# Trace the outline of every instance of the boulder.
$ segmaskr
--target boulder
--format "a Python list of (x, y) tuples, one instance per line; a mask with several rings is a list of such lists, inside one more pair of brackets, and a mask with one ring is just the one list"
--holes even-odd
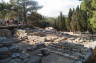
[(19, 53), (13, 53), (11, 57), (14, 58), (20, 58), (21, 54)]
[(23, 38), (23, 37), (27, 36), (26, 30), (18, 29), (15, 31), (15, 36), (19, 38)]
[(74, 60), (71, 59), (66, 57), (55, 54), (51, 54), (42, 58), (42, 63), (73, 63), (74, 62), (75, 63)]
[(24, 63), (19, 59), (12, 59), (8, 62), (5, 63)]
[(40, 43), (39, 45), (39, 43), (36, 45), (38, 49), (43, 48), (47, 47), (46, 46), (44, 43)]
[(57, 31), (52, 27), (46, 27), (45, 30), (50, 31)]
[(33, 45), (35, 46), (28, 47), (27, 50), (28, 51), (33, 51), (37, 49), (37, 46)]
[(7, 47), (4, 47), (0, 48), (0, 57), (1, 59), (9, 57), (11, 54), (11, 53)]
[(12, 60), (7, 63), (19, 63), (17, 62), (18, 61)]
[(13, 45), (9, 47), (9, 50), (12, 52), (20, 52), (21, 51), (18, 46), (14, 45)]
[(31, 57), (28, 62), (29, 63), (41, 63), (41, 57), (37, 56), (31, 56)]
[(15, 39), (11, 39), (7, 38), (6, 39), (2, 39), (0, 42), (0, 44), (2, 44), (6, 46), (9, 45), (20, 42), (20, 40)]

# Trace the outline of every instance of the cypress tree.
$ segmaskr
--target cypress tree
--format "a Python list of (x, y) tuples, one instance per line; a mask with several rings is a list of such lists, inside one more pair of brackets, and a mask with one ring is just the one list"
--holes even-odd
[(61, 13), (63, 12), (60, 12), (60, 16), (58, 16), (58, 26), (59, 30), (66, 30), (66, 23), (65, 16)]
[(72, 19), (70, 18), (72, 18), (73, 10), (70, 8), (67, 21), (66, 23), (67, 29), (69, 32), (71, 29), (70, 23)]

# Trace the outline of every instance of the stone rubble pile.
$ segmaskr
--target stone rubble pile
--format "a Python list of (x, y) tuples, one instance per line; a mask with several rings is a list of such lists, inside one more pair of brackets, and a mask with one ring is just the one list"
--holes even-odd
[(42, 63), (84, 63), (88, 61), (92, 56), (92, 54), (93, 54), (91, 49), (87, 48), (82, 45), (76, 44), (66, 42), (64, 43), (56, 43), (58, 44), (54, 43), (53, 43), (47, 46), (47, 47), (41, 50), (45, 50), (46, 54), (46, 55), (44, 58), (43, 56)]
[(13, 46), (12, 44), (16, 42), (19, 42), (13, 39), (6, 39), (8, 38), (1, 40), (0, 43), (0, 63), (4, 63), (9, 62), (6, 60), (12, 59), (8, 57), (11, 57), (12, 53), (14, 52), (14, 54), (16, 50), (17, 52), (17, 49), (15, 45)]
[[(0, 43), (0, 63), (56, 63), (57, 60), (57, 63), (71, 63), (75, 62), (73, 63), (78, 63), (78, 61), (82, 63), (85, 61), (87, 61), (90, 57), (92, 53), (90, 50), (91, 49), (86, 48), (81, 45), (66, 43), (56, 43), (58, 44), (54, 43), (50, 43), (52, 44), (46, 46), (44, 43), (37, 44), (33, 45), (24, 44), (23, 42), (19, 42), (13, 39), (6, 39), (5, 41), (1, 42)], [(59, 60), (56, 58), (58, 55), (58, 58), (61, 58), (61, 60)], [(67, 61), (62, 61), (64, 60), (69, 60)], [(51, 60), (52, 61), (47, 61), (47, 60)], [(57, 59), (56, 61), (54, 60)]]
[[(27, 43), (28, 42), (29, 44), (32, 44), (32, 43), (35, 44), (35, 43), (42, 43), (42, 42), (61, 42), (67, 40), (68, 38), (66, 38), (63, 34), (64, 34), (56, 31), (49, 31), (49, 30), (48, 31), (41, 29), (40, 30), (37, 30), (37, 29), (32, 29), (32, 30), (17, 30), (15, 36), (18, 37), (19, 39), (25, 39)], [(63, 36), (62, 36), (63, 35)]]
[(52, 27), (46, 27), (45, 30), (50, 31), (57, 31)]
[[(33, 49), (36, 50), (37, 48), (37, 47), (34, 49), (34, 47), (30, 46), (29, 44), (28, 47), (24, 47), (26, 46), (22, 47), (22, 46), (18, 44), (22, 44), (23, 46), (23, 44), (19, 42), (21, 41), (14, 39), (5, 39), (7, 40), (0, 41), (0, 63), (39, 63), (40, 61), (41, 56), (33, 55), (35, 54), (32, 55), (28, 53), (27, 52), (31, 49)], [(29, 46), (31, 47), (29, 48), (28, 49)], [(30, 51), (32, 52), (33, 50)], [(39, 45), (38, 44), (38, 46), (39, 46)], [(42, 47), (43, 47), (43, 46), (42, 45)], [(37, 54), (38, 54), (38, 53), (37, 52)]]
[(41, 43), (45, 41), (45, 38), (44, 37), (34, 36), (28, 36), (28, 38), (27, 43), (28, 41), (30, 45), (31, 44), (32, 46), (32, 44)]
[(88, 58), (92, 56), (92, 52), (91, 49), (87, 48), (82, 45), (70, 43), (64, 42), (66, 43), (53, 44), (49, 46), (49, 50), (50, 49), (61, 52), (64, 54), (67, 54), (67, 57), (72, 57), (74, 59), (82, 61), (82, 63), (86, 61), (87, 59), (88, 61)]
[[(30, 45), (26, 43), (22, 42), (21, 39), (25, 39), (23, 38), (27, 36), (27, 35), (26, 31), (22, 30), (18, 30), (18, 31), (15, 35), (15, 37), (12, 37), (11, 32), (12, 31), (10, 31), (6, 29), (7, 30), (3, 29), (5, 30), (0, 30), (1, 31), (0, 36), (0, 63), (40, 63), (41, 58), (42, 57), (37, 54), (41, 54), (37, 52), (36, 54), (35, 52), (33, 53), (32, 54), (33, 50), (41, 49), (39, 48), (46, 47), (44, 45), (40, 44), (41, 45), (38, 44), (34, 46), (33, 47), (30, 43)], [(18, 40), (19, 38), (20, 40)]]
[(24, 30), (18, 29), (20, 30), (16, 30), (15, 35), (15, 36), (19, 38), (23, 38), (27, 36), (27, 34), (25, 30)]
[[(75, 36), (67, 33), (61, 32), (59, 32), (53, 29), (54, 28), (50, 29), (50, 27), (48, 28), (46, 29), (48, 30), (44, 29), (46, 30), (42, 29), (20, 29), (16, 30), (16, 32), (15, 36), (19, 38), (20, 39), (24, 39), (27, 43), (33, 45), (31, 44), (44, 43), (51, 43), (49, 42), (53, 43), (66, 42), (74, 43), (79, 44), (86, 45), (84, 46), (90, 46), (89, 41), (90, 40), (87, 40), (78, 36)], [(94, 48), (96, 46), (95, 44)], [(52, 31), (53, 30), (55, 31)], [(90, 47), (88, 47), (88, 48), (89, 48)]]

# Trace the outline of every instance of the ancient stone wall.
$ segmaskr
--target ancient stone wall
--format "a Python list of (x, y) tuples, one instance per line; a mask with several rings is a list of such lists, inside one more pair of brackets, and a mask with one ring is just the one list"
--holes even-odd
[(7, 29), (0, 29), (0, 37), (5, 37), (9, 38), (12, 37), (11, 31)]

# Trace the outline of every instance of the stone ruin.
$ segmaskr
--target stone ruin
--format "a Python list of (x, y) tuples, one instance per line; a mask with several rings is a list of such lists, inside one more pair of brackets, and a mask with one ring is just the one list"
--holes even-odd
[(12, 37), (11, 31), (6, 29), (0, 29), (0, 35), (1, 39), (3, 37), (8, 37), (8, 38)]
[[(7, 37), (6, 34), (4, 38), (4, 35), (0, 37), (0, 63), (84, 63), (91, 59), (93, 56), (93, 54), (92, 49), (88, 48), (83, 45), (77, 44), (70, 42), (66, 42), (68, 39), (66, 37), (62, 37), (63, 33), (58, 32), (54, 31), (46, 31), (41, 29), (37, 30), (38, 29), (27, 30), (29, 29), (25, 30), (20, 30), (22, 29), (18, 30), (17, 30), (15, 35), (14, 35), (15, 37), (8, 38), (8, 36), (12, 36), (11, 35), (10, 31)], [(58, 36), (51, 37), (53, 36), (49, 36), (49, 34), (54, 34)], [(65, 33), (64, 36), (66, 35)], [(41, 34), (38, 34), (39, 33)]]
[[(84, 63), (89, 60), (89, 58), (93, 57), (92, 56), (92, 52), (91, 49), (85, 48), (84, 46), (75, 44), (68, 43), (52, 44), (46, 46), (45, 44), (30, 45), (26, 45), (21, 43), (21, 44), (19, 43), (18, 45), (18, 41), (14, 41), (14, 39), (11, 43), (11, 41), (7, 42), (3, 41), (5, 42), (0, 43), (0, 63)], [(25, 48), (23, 47), (26, 46)]]
[[(50, 52), (55, 53), (57, 56), (58, 59), (56, 59), (57, 61), (54, 61), (55, 59), (53, 60), (50, 59), (51, 61), (54, 61), (54, 63), (58, 62), (59, 63), (59, 60), (61, 63), (84, 63), (89, 60), (88, 59), (92, 57), (92, 52), (91, 49), (89, 49), (83, 46), (83, 45), (79, 45), (79, 44), (67, 43), (66, 41), (65, 43), (58, 43), (58, 44), (53, 44), (48, 46), (48, 49)], [(62, 60), (58, 58), (60, 54), (61, 55), (61, 58), (63, 57), (64, 59), (62, 59)], [(55, 58), (56, 56), (53, 56)], [(52, 62), (49, 62), (49, 63), (52, 63)], [(49, 57), (49, 56), (48, 56)], [(47, 59), (46, 59), (47, 60)], [(61, 61), (60, 60), (61, 60)], [(47, 63), (48, 63), (48, 62)]]

